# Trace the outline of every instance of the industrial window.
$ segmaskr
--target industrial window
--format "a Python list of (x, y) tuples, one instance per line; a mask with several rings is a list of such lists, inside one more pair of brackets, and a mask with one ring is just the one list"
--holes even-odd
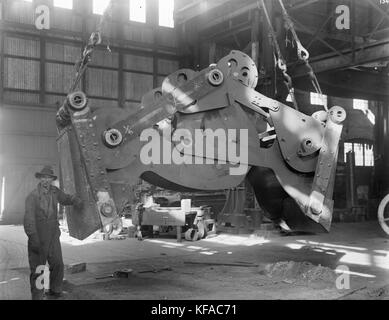
[(369, 109), (369, 104), (368, 100), (353, 99), (353, 107), (354, 109), (363, 111), (367, 117), (370, 122), (374, 125), (375, 123), (375, 116), (373, 112)]
[(133, 21), (145, 23), (146, 21), (146, 5), (145, 0), (130, 0), (130, 20)]
[(368, 143), (357, 143), (347, 142), (345, 143), (344, 144), (344, 159), (345, 163), (347, 161), (347, 157), (346, 156), (348, 152), (353, 151), (355, 155), (355, 165), (358, 166), (374, 166), (374, 160), (373, 145)]
[(58, 7), (68, 9), (72, 9), (73, 7), (73, 0), (54, 0), (53, 4), (54, 4), (55, 7)]
[(375, 117), (374, 113), (370, 110), (368, 108), (367, 113), (368, 114), (366, 114), (369, 121), (374, 125), (375, 123)]
[(159, 0), (159, 25), (162, 26), (167, 27), (174, 28), (174, 0)]
[(291, 94), (288, 94), (287, 99), (286, 97), (286, 102), (293, 102), (292, 99)]
[(367, 100), (353, 99), (353, 108), (358, 110), (362, 110), (363, 112), (367, 112), (369, 105)]
[(327, 106), (327, 95), (321, 94), (323, 95), (321, 95), (317, 93), (311, 92), (310, 95), (310, 101), (312, 105), (322, 105)]
[(93, 13), (96, 14), (102, 15), (109, 4), (110, 0), (93, 0)]

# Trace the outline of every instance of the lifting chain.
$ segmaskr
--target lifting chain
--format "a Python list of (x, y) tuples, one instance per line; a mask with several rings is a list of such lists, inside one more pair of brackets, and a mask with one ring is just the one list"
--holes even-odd
[(275, 49), (275, 62), (278, 67), (281, 71), (283, 75), (284, 79), (284, 83), (288, 90), (290, 96), (292, 100), (293, 105), (296, 110), (298, 110), (298, 106), (295, 98), (294, 91), (291, 78), (287, 72), (287, 66), (284, 58), (282, 55), (275, 31), (272, 25), (271, 20), (266, 7), (264, 0), (261, 0), (261, 3), (257, 3), (260, 10), (262, 4), (262, 7), (267, 21), (269, 26), (270, 33), (269, 35), (272, 41), (273, 48)]
[[(84, 49), (81, 57), (79, 61), (78, 60), (75, 66), (76, 68), (76, 75), (72, 85), (70, 89), (70, 93), (71, 92), (75, 91), (77, 87), (91, 60), (92, 53), (97, 45), (101, 44), (102, 40), (101, 34), (106, 20), (108, 16), (112, 15), (113, 0), (111, 0), (104, 11), (96, 28), (96, 31), (92, 32), (87, 44)], [(111, 51), (108, 44), (107, 49), (109, 51)]]
[[(308, 69), (308, 74), (311, 80), (313, 86), (315, 90), (320, 96), (323, 101), (323, 96), (320, 85), (316, 76), (309, 62), (309, 53), (304, 47), (301, 43), (297, 34), (295, 30), (294, 25), (284, 5), (282, 0), (278, 0), (282, 10), (283, 15), (287, 29), (291, 31), (293, 39), (296, 44), (297, 48), (297, 53), (299, 60), (305, 63), (305, 64)], [(323, 105), (327, 113), (328, 109), (326, 105)], [(293, 40), (292, 43), (293, 45)]]

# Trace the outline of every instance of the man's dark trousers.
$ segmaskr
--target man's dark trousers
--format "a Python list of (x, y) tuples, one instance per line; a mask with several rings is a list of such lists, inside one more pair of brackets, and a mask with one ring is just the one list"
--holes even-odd
[[(30, 268), (30, 279), (32, 299), (35, 300), (42, 300), (44, 293), (44, 277), (42, 276), (38, 279), (41, 274), (36, 272), (39, 266), (45, 266), (47, 261), (49, 265), (50, 276), (49, 278), (50, 290), (58, 293), (62, 292), (62, 288), (64, 272), (64, 267), (60, 242), (59, 235), (54, 234), (51, 241), (43, 245), (41, 250), (39, 252), (31, 250), (31, 245), (29, 240), (28, 243), (28, 256)], [(43, 271), (43, 267), (41, 267), (41, 272)]]

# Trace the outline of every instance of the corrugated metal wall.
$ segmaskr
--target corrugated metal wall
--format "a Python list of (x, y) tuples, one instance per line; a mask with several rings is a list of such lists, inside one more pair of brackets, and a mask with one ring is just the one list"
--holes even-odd
[[(64, 100), (75, 72), (74, 64), (79, 57), (90, 33), (94, 31), (101, 16), (91, 14), (92, 0), (75, 1), (73, 10), (52, 7), (50, 0), (45, 2), (49, 4), (51, 27), (49, 31), (40, 31), (35, 28), (35, 7), (39, 2), (31, 3), (20, 0), (0, 0), (2, 25), (0, 32), (1, 77), (0, 94), (1, 103), (0, 116), (0, 194), (4, 183), (4, 203), (1, 203), (0, 221), (18, 223), (22, 221), (25, 197), (37, 184), (33, 174), (47, 163), (57, 167), (58, 161), (56, 142), (55, 116), (57, 107)], [(107, 23), (104, 30), (105, 44), (109, 44), (111, 53), (102, 46), (93, 54), (93, 61), (79, 87), (85, 91), (93, 108), (104, 108), (121, 107), (136, 110), (143, 95), (154, 87), (161, 84), (165, 76), (179, 67), (175, 29), (157, 27), (156, 6), (157, 0), (147, 0), (148, 17), (153, 19), (145, 24), (128, 21), (128, 11), (119, 12), (117, 17)], [(125, 7), (126, 0), (120, 0)]]

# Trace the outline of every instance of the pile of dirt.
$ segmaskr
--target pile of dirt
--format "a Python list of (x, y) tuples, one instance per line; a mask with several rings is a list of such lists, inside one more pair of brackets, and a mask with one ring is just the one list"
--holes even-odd
[(293, 284), (301, 284), (317, 286), (322, 287), (331, 287), (335, 286), (336, 275), (335, 271), (329, 268), (318, 265), (318, 266), (306, 261), (302, 262), (288, 261), (282, 261), (272, 264), (268, 264), (265, 269), (268, 277), (283, 281), (283, 282)]
[(368, 298), (379, 299), (389, 299), (389, 285), (384, 286), (379, 288), (369, 290), (367, 293)]

